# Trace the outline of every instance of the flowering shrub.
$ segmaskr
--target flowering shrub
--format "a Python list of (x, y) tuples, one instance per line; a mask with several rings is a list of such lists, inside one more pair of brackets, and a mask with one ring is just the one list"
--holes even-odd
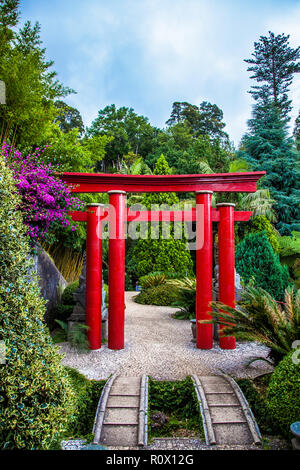
[(0, 341), (5, 343), (4, 361), (0, 365), (0, 448), (17, 449), (47, 449), (53, 446), (69, 428), (70, 424), (76, 415), (76, 397), (57, 350), (53, 345), (49, 332), (43, 320), (45, 312), (45, 301), (41, 298), (37, 276), (33, 271), (33, 261), (29, 254), (29, 246), (21, 214), (16, 208), (20, 203), (20, 196), (16, 193), (15, 182), (10, 171), (5, 164), (3, 156), (0, 155), (0, 322)]
[[(23, 157), (21, 153), (4, 143), (2, 146), (2, 153), (6, 159), (8, 166), (12, 171), (21, 200), (17, 208), (22, 211), (24, 223), (26, 224), (28, 234), (32, 240), (39, 241), (51, 240), (55, 231), (60, 226), (65, 227), (71, 225), (70, 219), (67, 214), (69, 210), (78, 209), (82, 207), (81, 201), (77, 198), (71, 196), (70, 189), (55, 174), (55, 168), (50, 164), (44, 164), (41, 160), (41, 155), (45, 149), (36, 148), (34, 153)], [(76, 230), (77, 226), (73, 225), (70, 230)]]

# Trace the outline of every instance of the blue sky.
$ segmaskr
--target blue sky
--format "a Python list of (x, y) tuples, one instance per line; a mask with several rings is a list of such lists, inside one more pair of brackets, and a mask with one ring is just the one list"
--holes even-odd
[[(225, 129), (237, 146), (247, 127), (246, 123), (251, 114), (252, 98), (247, 92), (250, 87), (249, 73), (243, 59), (250, 58), (253, 48), (253, 43), (270, 30), (277, 34), (281, 33), (290, 34), (290, 44), (294, 47), (300, 46), (300, 0), (21, 0), (21, 20), (39, 21), (41, 25), (41, 36), (47, 51), (47, 57), (54, 60), (59, 79), (65, 84), (75, 89), (78, 94), (67, 97), (66, 101), (81, 112), (86, 126), (97, 116), (98, 110), (112, 103), (133, 108), (137, 113), (148, 117), (153, 126), (164, 127), (174, 101), (186, 101), (199, 105), (203, 100), (217, 104), (224, 112)], [(294, 106), (292, 117), (294, 121), (300, 106), (300, 74), (295, 78), (291, 91)]]

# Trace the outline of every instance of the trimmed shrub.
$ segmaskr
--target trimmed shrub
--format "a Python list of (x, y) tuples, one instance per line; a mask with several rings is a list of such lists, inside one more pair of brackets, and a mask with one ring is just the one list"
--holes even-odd
[[(152, 272), (160, 272), (165, 273), (169, 272), (178, 273), (185, 276), (193, 273), (193, 264), (190, 253), (186, 248), (186, 240), (174, 237), (176, 229), (175, 223), (170, 223), (170, 238), (167, 239), (163, 237), (163, 229), (160, 222), (156, 228), (156, 238), (151, 238), (151, 228), (149, 223), (147, 228), (148, 238), (146, 239), (139, 238), (132, 248), (130, 256), (131, 260), (130, 264), (132, 268), (134, 267), (137, 277), (144, 276)], [(151, 206), (155, 204), (159, 206), (163, 204), (170, 207), (180, 202), (176, 193), (151, 193), (145, 195), (143, 199), (142, 204), (146, 206), (148, 210), (151, 210)], [(162, 154), (157, 161), (154, 171), (154, 175), (166, 175), (172, 173), (164, 156)]]
[(256, 234), (250, 234), (241, 242), (236, 246), (236, 270), (241, 276), (244, 282), (247, 284), (254, 280), (255, 287), (260, 287), (268, 292), (278, 301), (283, 301), (284, 293), (289, 284), (289, 273), (287, 267), (280, 264), (279, 257), (274, 252), (264, 231)]
[(64, 305), (75, 305), (76, 302), (75, 301), (73, 295), (79, 285), (79, 281), (78, 280), (68, 284), (67, 286), (64, 290), (62, 295), (61, 302)]
[[(273, 373), (267, 390), (266, 404), (270, 414), (282, 434), (288, 437), (290, 434), (290, 424), (296, 421), (300, 421), (300, 371), (299, 354), (294, 351), (289, 354), (278, 364)], [(293, 362), (293, 355), (298, 356), (298, 364)]]
[(157, 286), (146, 289), (139, 293), (135, 298), (135, 302), (142, 304), (150, 305), (167, 306), (171, 306), (176, 299), (176, 293), (174, 290), (166, 288), (166, 285), (162, 284)]
[(6, 166), (3, 158), (0, 154), (0, 327), (0, 340), (4, 341), (6, 352), (6, 362), (0, 366), (0, 447), (16, 449), (50, 449), (66, 430), (75, 412), (74, 401), (75, 396), (57, 350), (53, 345), (49, 332), (43, 320), (45, 313), (45, 301), (41, 298), (37, 275), (33, 271), (34, 264), (29, 251), (29, 243), (21, 213), (17, 210), (20, 200), (17, 194), (11, 171)]
[(279, 243), (280, 236), (266, 216), (262, 215), (258, 215), (250, 220), (248, 225), (246, 228), (246, 235), (249, 233), (256, 233), (260, 232), (265, 231), (267, 237), (272, 247), (274, 252), (278, 254), (279, 252)]

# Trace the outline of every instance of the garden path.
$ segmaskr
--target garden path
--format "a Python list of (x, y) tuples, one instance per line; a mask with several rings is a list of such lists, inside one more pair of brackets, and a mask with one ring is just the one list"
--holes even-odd
[(257, 362), (248, 368), (244, 367), (246, 361), (255, 356), (267, 356), (268, 348), (255, 343), (237, 343), (237, 350), (221, 350), (217, 343), (212, 350), (198, 350), (192, 340), (190, 321), (177, 320), (172, 317), (177, 308), (168, 307), (140, 305), (133, 301), (136, 292), (126, 292), (125, 329), (125, 348), (119, 351), (109, 350), (105, 344), (100, 350), (83, 353), (78, 353), (71, 349), (68, 343), (63, 343), (60, 348), (65, 355), (63, 363), (78, 370), (90, 379), (105, 379), (111, 374), (116, 372), (124, 376), (139, 376), (146, 374), (154, 379), (169, 380), (183, 379), (189, 375), (195, 374), (199, 376), (216, 374), (221, 371), (225, 373), (231, 373), (236, 377), (252, 377), (271, 370), (269, 365), (262, 361)]

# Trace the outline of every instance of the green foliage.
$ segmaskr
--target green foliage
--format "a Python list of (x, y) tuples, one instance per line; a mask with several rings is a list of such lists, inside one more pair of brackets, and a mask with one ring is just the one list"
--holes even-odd
[(266, 403), (265, 399), (251, 380), (247, 379), (238, 379), (237, 382), (245, 396), (254, 415), (260, 430), (264, 434), (277, 434), (278, 430), (268, 409)]
[(289, 284), (289, 276), (287, 267), (280, 264), (279, 257), (274, 252), (269, 242), (265, 232), (258, 232), (247, 236), (236, 246), (236, 269), (246, 284), (254, 281), (255, 286), (263, 288), (273, 296), (277, 300), (283, 300), (284, 291)]
[(101, 170), (116, 168), (120, 168), (123, 160), (124, 156), (131, 152), (138, 154), (142, 157), (146, 156), (152, 149), (155, 144), (156, 129), (149, 124), (148, 119), (135, 113), (132, 108), (122, 107), (118, 108), (113, 104), (99, 111), (97, 117), (92, 123), (90, 127), (87, 131), (89, 137), (100, 136), (112, 136), (113, 140), (108, 144), (106, 156), (102, 162)]
[[(299, 352), (294, 351), (289, 354), (278, 364), (273, 373), (270, 382), (267, 392), (267, 407), (274, 421), (278, 426), (283, 435), (289, 437), (290, 433), (289, 426), (296, 421), (300, 421), (300, 380), (299, 382), (300, 373)], [(296, 357), (296, 361), (292, 359)]]
[(134, 300), (138, 303), (148, 305), (171, 306), (176, 299), (176, 295), (175, 291), (166, 288), (165, 284), (161, 284), (154, 287), (151, 287), (144, 290), (137, 295)]
[(169, 415), (169, 419), (162, 429), (151, 431), (151, 437), (169, 436), (177, 429), (182, 427), (195, 430), (203, 434), (202, 420), (200, 415), (198, 403), (192, 380), (189, 377), (181, 381), (159, 381), (149, 380), (149, 401), (150, 413), (159, 411)]
[(176, 318), (181, 319), (192, 319), (196, 317), (196, 279), (185, 278), (181, 280), (177, 279), (173, 280), (168, 280), (167, 285), (175, 292), (176, 298), (173, 304), (174, 307), (179, 307), (180, 311), (176, 313)]
[(292, 350), (294, 341), (298, 340), (300, 336), (300, 290), (296, 291), (292, 288), (286, 289), (285, 294), (284, 303), (279, 303), (274, 300), (269, 293), (260, 288), (249, 287), (243, 290), (241, 300), (236, 308), (232, 308), (219, 302), (211, 302), (213, 308), (217, 313), (217, 317), (211, 321), (204, 321), (204, 323), (213, 323), (226, 326), (223, 330), (225, 336), (234, 336), (238, 339), (242, 340), (259, 342), (270, 348), (269, 356), (276, 363)]
[(296, 254), (300, 256), (300, 231), (296, 232), (297, 231), (293, 231), (290, 236), (283, 236), (279, 238), (279, 252), (280, 256), (284, 257), (289, 256)]
[(106, 382), (105, 380), (96, 381), (87, 379), (75, 369), (69, 367), (65, 367), (67, 373), (76, 397), (75, 402), (76, 412), (72, 421), (69, 426), (68, 433), (73, 438), (82, 438), (92, 433), (93, 425), (99, 399), (104, 386)]
[(143, 276), (139, 279), (139, 283), (142, 288), (142, 289), (146, 289), (160, 285), (165, 283), (166, 277), (165, 273), (161, 273), (157, 272), (159, 273), (149, 273), (148, 275), (144, 276)]
[(61, 100), (57, 100), (54, 104), (59, 111), (59, 114), (56, 120), (62, 132), (68, 132), (73, 129), (77, 129), (80, 137), (82, 137), (84, 133), (84, 126), (82, 118), (80, 113), (77, 109), (70, 106)]
[(68, 323), (64, 322), (60, 320), (56, 319), (55, 321), (60, 325), (62, 332), (55, 335), (56, 341), (54, 342), (59, 342), (58, 340), (59, 336), (63, 342), (68, 340), (70, 344), (73, 348), (79, 352), (90, 352), (88, 340), (86, 334), (89, 328), (88, 326), (79, 322), (75, 323), (69, 328)]
[(246, 229), (246, 234), (251, 233), (256, 233), (264, 231), (265, 232), (269, 242), (272, 247), (274, 252), (278, 254), (279, 252), (279, 238), (278, 234), (266, 216), (262, 215), (259, 215), (251, 219)]
[(294, 140), (288, 136), (287, 123), (289, 119), (288, 114), (291, 108), (291, 102), (288, 98), (287, 93), (292, 82), (294, 73), (300, 72), (300, 48), (292, 49), (288, 43), (289, 36), (283, 34), (276, 36), (270, 31), (268, 37), (260, 37), (260, 41), (254, 44), (255, 50), (252, 59), (245, 61), (253, 65), (247, 69), (253, 73), (252, 77), (258, 82), (250, 91), (256, 102), (253, 108), (253, 117), (248, 123), (250, 132), (244, 136), (238, 157), (247, 160), (250, 164), (253, 171), (265, 170), (267, 174), (263, 181), (263, 186), (269, 189), (271, 196), (275, 201), (274, 207), (277, 215), (277, 228), (282, 235), (290, 235), (291, 230), (299, 230), (300, 216), (299, 200), (300, 186), (299, 152), (295, 149)]
[(0, 273), (1, 280), (0, 293), (0, 340), (4, 340), (6, 349), (6, 363), (0, 366), (0, 448), (49, 449), (65, 431), (74, 412), (74, 395), (57, 350), (53, 345), (49, 332), (43, 320), (45, 313), (45, 302), (41, 297), (37, 276), (33, 271), (33, 261), (29, 254), (29, 246), (22, 220), (22, 214), (16, 210), (20, 202), (17, 195), (11, 171), (6, 167), (2, 157), (0, 157)]
[(61, 303), (64, 305), (75, 305), (76, 302), (75, 301), (73, 295), (79, 285), (79, 281), (78, 280), (68, 284), (64, 290), (61, 299)]
[[(164, 235), (162, 225), (160, 222), (155, 228), (148, 225), (147, 233), (148, 239), (139, 238), (132, 249), (130, 258), (132, 267), (138, 277), (146, 275), (152, 272), (176, 272), (185, 275), (192, 273), (193, 264), (189, 251), (186, 250), (186, 243), (184, 238), (175, 238), (174, 227), (174, 223), (170, 223), (170, 237), (165, 239)], [(150, 210), (152, 205), (156, 204), (159, 205), (165, 204), (171, 206), (179, 202), (175, 193), (151, 193), (144, 196), (142, 203)], [(154, 174), (170, 174), (171, 171), (164, 156), (160, 155), (155, 167)], [(156, 238), (153, 238), (154, 231)]]

